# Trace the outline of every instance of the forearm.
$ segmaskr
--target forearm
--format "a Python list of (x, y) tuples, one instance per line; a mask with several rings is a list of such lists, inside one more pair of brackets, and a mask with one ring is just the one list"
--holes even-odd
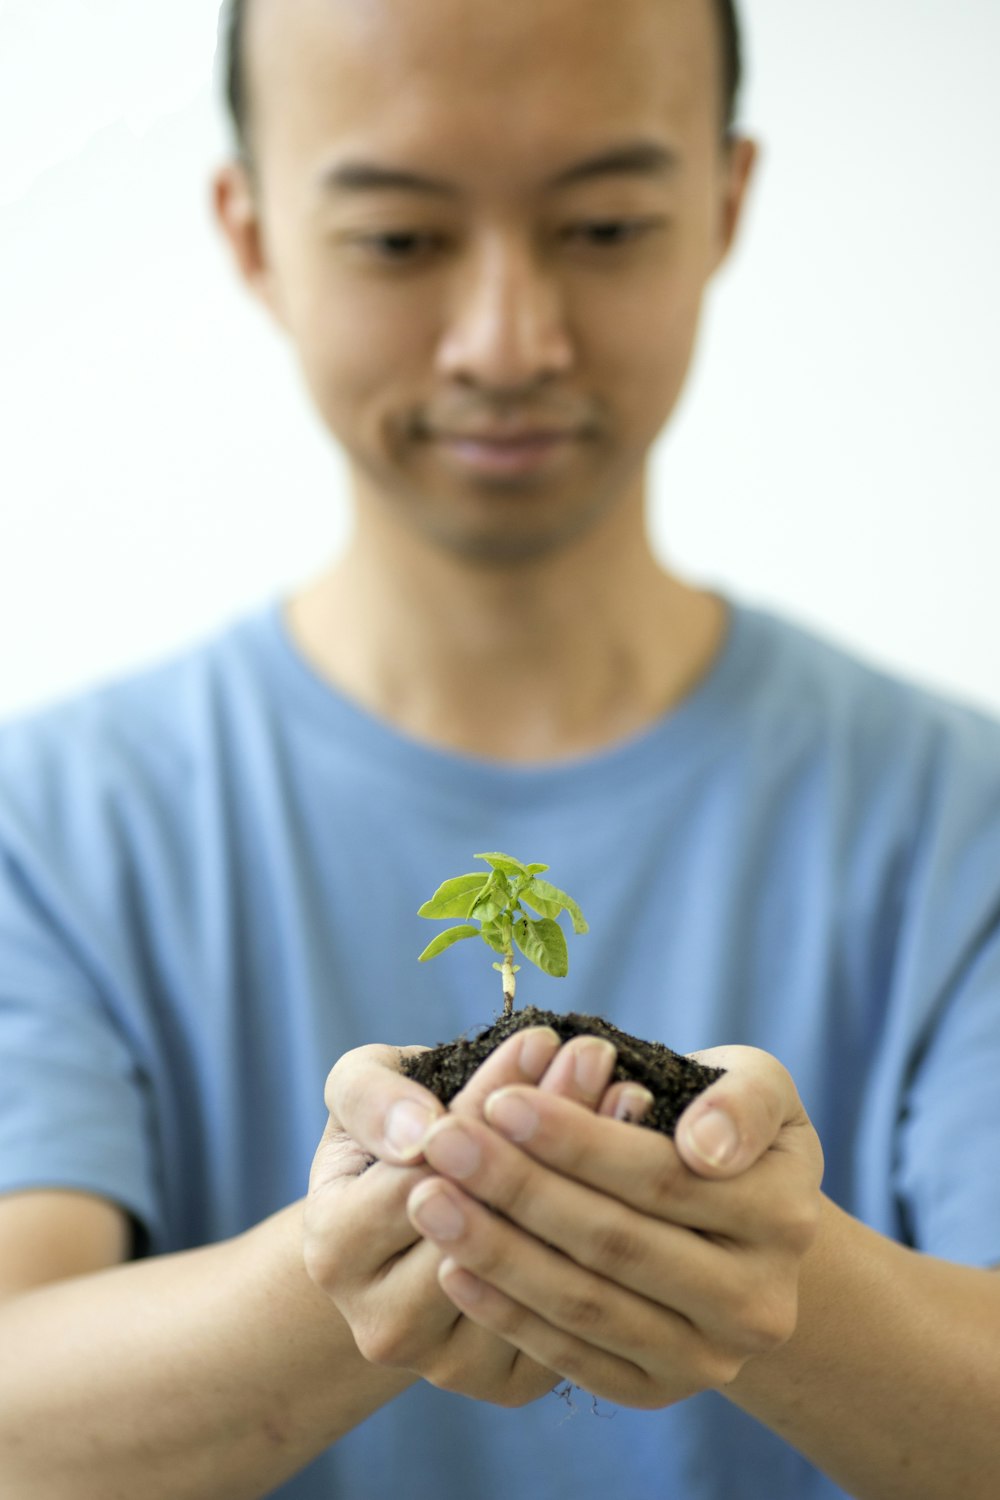
[(301, 1255), (301, 1205), (294, 1205), (248, 1233), (217, 1246), (122, 1266), (99, 1274), (40, 1288), (0, 1306), (0, 1493), (32, 1495), (33, 1500), (174, 1500), (252, 1500), (265, 1495), (414, 1380), (406, 1373), (378, 1369), (363, 1360), (338, 1312), (306, 1276)]
[(820, 1234), (803, 1265), (798, 1328), (790, 1342), (777, 1352), (751, 1360), (725, 1394), (737, 1404), (787, 1440), (859, 1500), (994, 1500), (1000, 1469), (1000, 1279), (995, 1272), (960, 1267), (911, 1252), (879, 1236), (825, 1201)]

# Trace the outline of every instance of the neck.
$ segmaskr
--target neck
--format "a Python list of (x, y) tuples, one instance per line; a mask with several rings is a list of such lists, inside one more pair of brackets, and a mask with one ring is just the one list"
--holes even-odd
[(294, 642), (318, 672), (356, 702), (413, 738), (462, 753), (517, 763), (536, 763), (590, 753), (638, 733), (687, 696), (711, 667), (724, 633), (725, 611), (721, 601), (682, 582), (657, 564), (646, 541), (640, 494), (634, 506), (557, 554), (497, 567), (471, 562), (412, 536), (388, 542), (377, 526), (360, 525), (347, 552), (334, 566), (290, 601), (286, 617)]

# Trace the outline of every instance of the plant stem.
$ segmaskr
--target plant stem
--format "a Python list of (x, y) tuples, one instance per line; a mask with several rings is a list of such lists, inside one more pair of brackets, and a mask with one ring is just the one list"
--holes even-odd
[(508, 948), (504, 955), (501, 973), (502, 977), (504, 1005), (504, 1018), (512, 1014), (516, 985), (516, 980), (514, 970), (514, 957), (512, 948)]

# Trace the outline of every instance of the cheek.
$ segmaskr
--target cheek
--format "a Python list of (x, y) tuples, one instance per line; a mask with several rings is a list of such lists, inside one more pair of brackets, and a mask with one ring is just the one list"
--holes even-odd
[(613, 318), (600, 326), (592, 323), (588, 340), (591, 371), (624, 424), (637, 435), (648, 437), (659, 429), (676, 402), (690, 366), (699, 322), (700, 302), (690, 289), (678, 286), (674, 277), (645, 277), (641, 296), (621, 301)]
[(301, 296), (293, 335), (306, 379), (323, 416), (332, 423), (379, 423), (386, 412), (410, 402), (426, 380), (430, 331), (422, 326), (420, 314), (387, 291), (334, 282), (333, 278), (313, 282), (311, 296)]

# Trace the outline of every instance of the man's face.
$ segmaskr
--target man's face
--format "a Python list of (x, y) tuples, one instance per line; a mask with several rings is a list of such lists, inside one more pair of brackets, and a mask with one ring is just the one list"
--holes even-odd
[(349, 456), (358, 499), (436, 543), (475, 559), (515, 560), (559, 548), (642, 489), (647, 452), (676, 403), (688, 368), (705, 284), (728, 248), (753, 155), (748, 142), (726, 153), (720, 142), (720, 45), (709, 0), (257, 0), (250, 10), (248, 55), (258, 187), (254, 206), (244, 206), (256, 249), (243, 266), (293, 339), (320, 415)]

